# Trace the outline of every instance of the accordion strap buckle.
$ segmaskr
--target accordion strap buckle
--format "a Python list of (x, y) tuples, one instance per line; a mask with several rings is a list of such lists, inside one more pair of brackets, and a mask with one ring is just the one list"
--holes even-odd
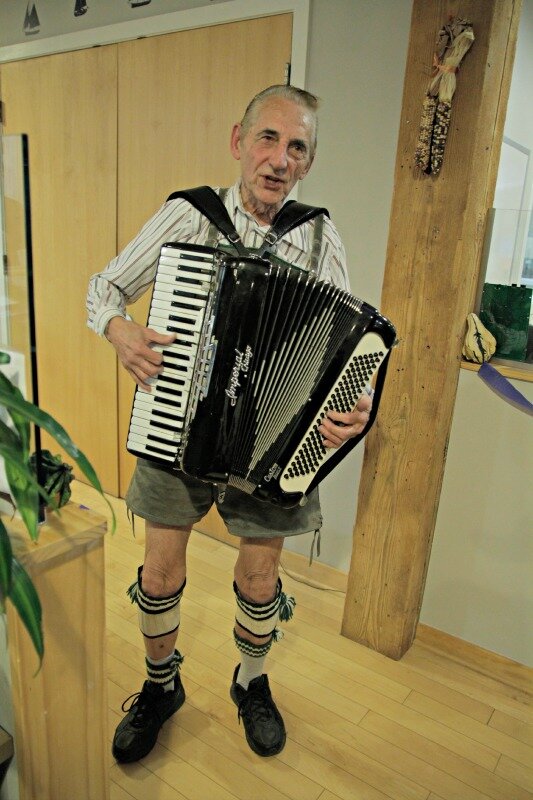
[(273, 246), (277, 241), (278, 237), (274, 231), (270, 230), (265, 234), (264, 241), (269, 247)]

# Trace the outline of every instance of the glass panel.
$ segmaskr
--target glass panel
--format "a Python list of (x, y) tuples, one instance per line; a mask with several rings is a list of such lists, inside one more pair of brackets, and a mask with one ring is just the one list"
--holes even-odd
[[(2, 136), (0, 198), (0, 209), (2, 236), (3, 275), (0, 284), (0, 306), (1, 314), (0, 337), (0, 348), (12, 354), (12, 362), (4, 367), (3, 371), (20, 390), (26, 398), (38, 404), (34, 307), (33, 302), (33, 280), (31, 242), (31, 226), (29, 184), (28, 141), (25, 135)], [(38, 473), (40, 470), (41, 456), (40, 431), (36, 426), (30, 426), (32, 440), (30, 449), (36, 452)], [(0, 499), (10, 507), (8, 486), (2, 462), (0, 465)], [(39, 510), (39, 520), (44, 520), (44, 507), (41, 503)]]
[(2, 325), (0, 331), (0, 346), (20, 353), (24, 356), (26, 396), (30, 399), (35, 399), (37, 388), (33, 380), (32, 362), (35, 354), (31, 257), (31, 235), (29, 197), (28, 152), (27, 137), (20, 135), (2, 136), (2, 180), (1, 193), (2, 197), (3, 233), (4, 279), (0, 289), (0, 306), (2, 310)]
[(531, 78), (533, 63), (533, 0), (523, 0), (521, 15), (496, 185), (493, 208), (489, 210), (477, 302), (475, 309), (498, 342), (496, 355), (500, 361), (504, 359), (520, 363), (521, 370), (531, 372), (533, 368), (533, 311), (528, 303), (533, 287), (533, 157), (533, 104), (527, 100), (531, 93)]

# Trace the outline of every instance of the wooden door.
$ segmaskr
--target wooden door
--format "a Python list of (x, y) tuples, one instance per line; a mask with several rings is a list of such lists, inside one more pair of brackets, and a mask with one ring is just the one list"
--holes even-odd
[[(88, 278), (112, 257), (116, 248), (116, 45), (4, 64), (1, 69), (3, 99), (5, 106), (5, 134), (27, 134), (29, 151), (37, 352), (40, 406), (55, 416), (93, 463), (105, 488), (113, 494), (118, 491), (116, 359), (111, 349), (85, 327), (85, 300)], [(43, 446), (58, 452), (58, 446), (43, 435)]]
[[(110, 46), (4, 64), (1, 69), (3, 99), (6, 107), (5, 133), (26, 133), (29, 141), (40, 405), (55, 415), (94, 464), (104, 488), (113, 495), (125, 495), (135, 460), (124, 450), (133, 390), (130, 378), (117, 366), (113, 350), (86, 328), (84, 307), (88, 276), (101, 269), (130, 240), (171, 191), (201, 184), (230, 185), (239, 171), (228, 150), (231, 125), (240, 119), (250, 97), (271, 83), (283, 83), (291, 52), (292, 14), (285, 14), (137, 40)], [(133, 308), (133, 317), (145, 323), (148, 304), (147, 296)], [(44, 445), (57, 450), (44, 436)]]
[[(284, 82), (285, 64), (290, 61), (292, 16), (287, 14), (199, 29), (119, 44), (119, 206), (118, 223), (119, 247), (124, 246), (173, 190), (204, 184), (228, 186), (234, 182), (238, 174), (238, 166), (229, 153), (230, 132), (233, 124), (241, 119), (246, 105), (253, 95), (268, 85)], [(133, 390), (131, 379), (122, 369), (119, 379), (120, 488), (122, 496), (127, 489), (135, 460), (125, 450)], [(136, 304), (131, 312), (136, 320), (145, 324), (148, 305), (147, 297)], [(224, 527), (214, 512), (202, 529), (223, 536)]]

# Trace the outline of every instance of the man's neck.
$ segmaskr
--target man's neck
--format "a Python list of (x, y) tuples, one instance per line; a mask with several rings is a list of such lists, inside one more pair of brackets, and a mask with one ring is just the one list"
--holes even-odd
[(247, 192), (243, 192), (242, 184), (239, 188), (241, 201), (243, 208), (249, 213), (258, 221), (260, 225), (271, 225), (274, 218), (282, 206), (282, 203), (274, 205), (260, 203), (251, 196), (247, 196)]

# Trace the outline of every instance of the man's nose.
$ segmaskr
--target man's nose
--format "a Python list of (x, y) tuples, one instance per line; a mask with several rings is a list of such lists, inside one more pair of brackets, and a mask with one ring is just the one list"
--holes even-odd
[(270, 159), (273, 169), (277, 170), (281, 170), (286, 169), (288, 162), (288, 156), (286, 144), (279, 142), (271, 153), (271, 159)]

